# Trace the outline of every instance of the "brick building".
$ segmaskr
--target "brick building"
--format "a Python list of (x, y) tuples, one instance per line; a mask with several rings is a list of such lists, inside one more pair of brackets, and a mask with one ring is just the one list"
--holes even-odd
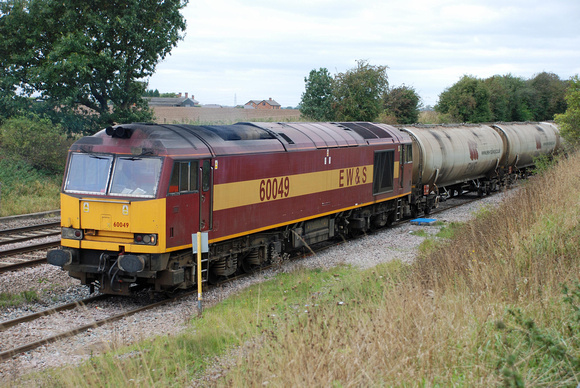
[(280, 109), (281, 105), (271, 98), (267, 99), (269, 100), (251, 100), (245, 104), (245, 108), (264, 109)]

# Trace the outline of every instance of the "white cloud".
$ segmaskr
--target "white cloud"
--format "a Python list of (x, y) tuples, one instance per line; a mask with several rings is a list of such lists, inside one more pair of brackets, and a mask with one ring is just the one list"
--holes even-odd
[(355, 67), (357, 59), (364, 59), (375, 65), (388, 65), (389, 82), (394, 86), (405, 84), (416, 89), (426, 104), (435, 105), (439, 94), (465, 74), (483, 78), (496, 74), (510, 74), (527, 78), (542, 71), (554, 72), (564, 79), (580, 72), (580, 27), (576, 20), (580, 12), (580, 2), (557, 0), (551, 2), (508, 0), (379, 1), (364, 3), (352, 0), (297, 0), (291, 2), (216, 0), (191, 2), (184, 11), (188, 26), (185, 38), (165, 61), (158, 65), (157, 73), (150, 79), (149, 87), (164, 92), (190, 92), (202, 103), (215, 103), (227, 105), (271, 97), (284, 106), (297, 105), (304, 90), (304, 78), (313, 69), (325, 67), (333, 74)]

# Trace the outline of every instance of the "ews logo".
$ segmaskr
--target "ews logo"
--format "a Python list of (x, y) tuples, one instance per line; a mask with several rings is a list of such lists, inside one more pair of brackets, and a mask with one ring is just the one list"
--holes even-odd
[(339, 186), (340, 188), (352, 186), (361, 184), (365, 184), (367, 181), (367, 166), (360, 168), (361, 167), (342, 169), (339, 170)]

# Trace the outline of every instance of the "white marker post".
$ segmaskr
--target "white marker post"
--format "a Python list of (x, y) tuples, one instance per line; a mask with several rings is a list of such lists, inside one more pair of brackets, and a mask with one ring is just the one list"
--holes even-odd
[(205, 253), (209, 251), (208, 246), (208, 236), (207, 232), (197, 232), (197, 235), (192, 234), (192, 243), (193, 253), (197, 253), (197, 275), (198, 297), (198, 313), (201, 314), (202, 312), (202, 253)]

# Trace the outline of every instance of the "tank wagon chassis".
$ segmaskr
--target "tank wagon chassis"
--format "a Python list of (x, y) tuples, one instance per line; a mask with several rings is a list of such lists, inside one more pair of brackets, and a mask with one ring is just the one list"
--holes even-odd
[(324, 241), (345, 238), (389, 225), (406, 217), (427, 214), (442, 201), (466, 191), (475, 191), (481, 196), (511, 185), (521, 176), (526, 176), (535, 156), (552, 154), (559, 146), (558, 129), (549, 123), (505, 123), (490, 125), (412, 126), (398, 129), (384, 124), (362, 123), (240, 123), (229, 126), (208, 126), (133, 124), (111, 127), (92, 136), (81, 139), (71, 146), (61, 193), (62, 248), (48, 251), (48, 263), (61, 267), (84, 284), (108, 294), (130, 294), (132, 285), (152, 287), (156, 292), (195, 286), (198, 268), (192, 249), (192, 233), (208, 232), (209, 252), (203, 254), (201, 273), (203, 282), (211, 282), (240, 273), (253, 271)]

